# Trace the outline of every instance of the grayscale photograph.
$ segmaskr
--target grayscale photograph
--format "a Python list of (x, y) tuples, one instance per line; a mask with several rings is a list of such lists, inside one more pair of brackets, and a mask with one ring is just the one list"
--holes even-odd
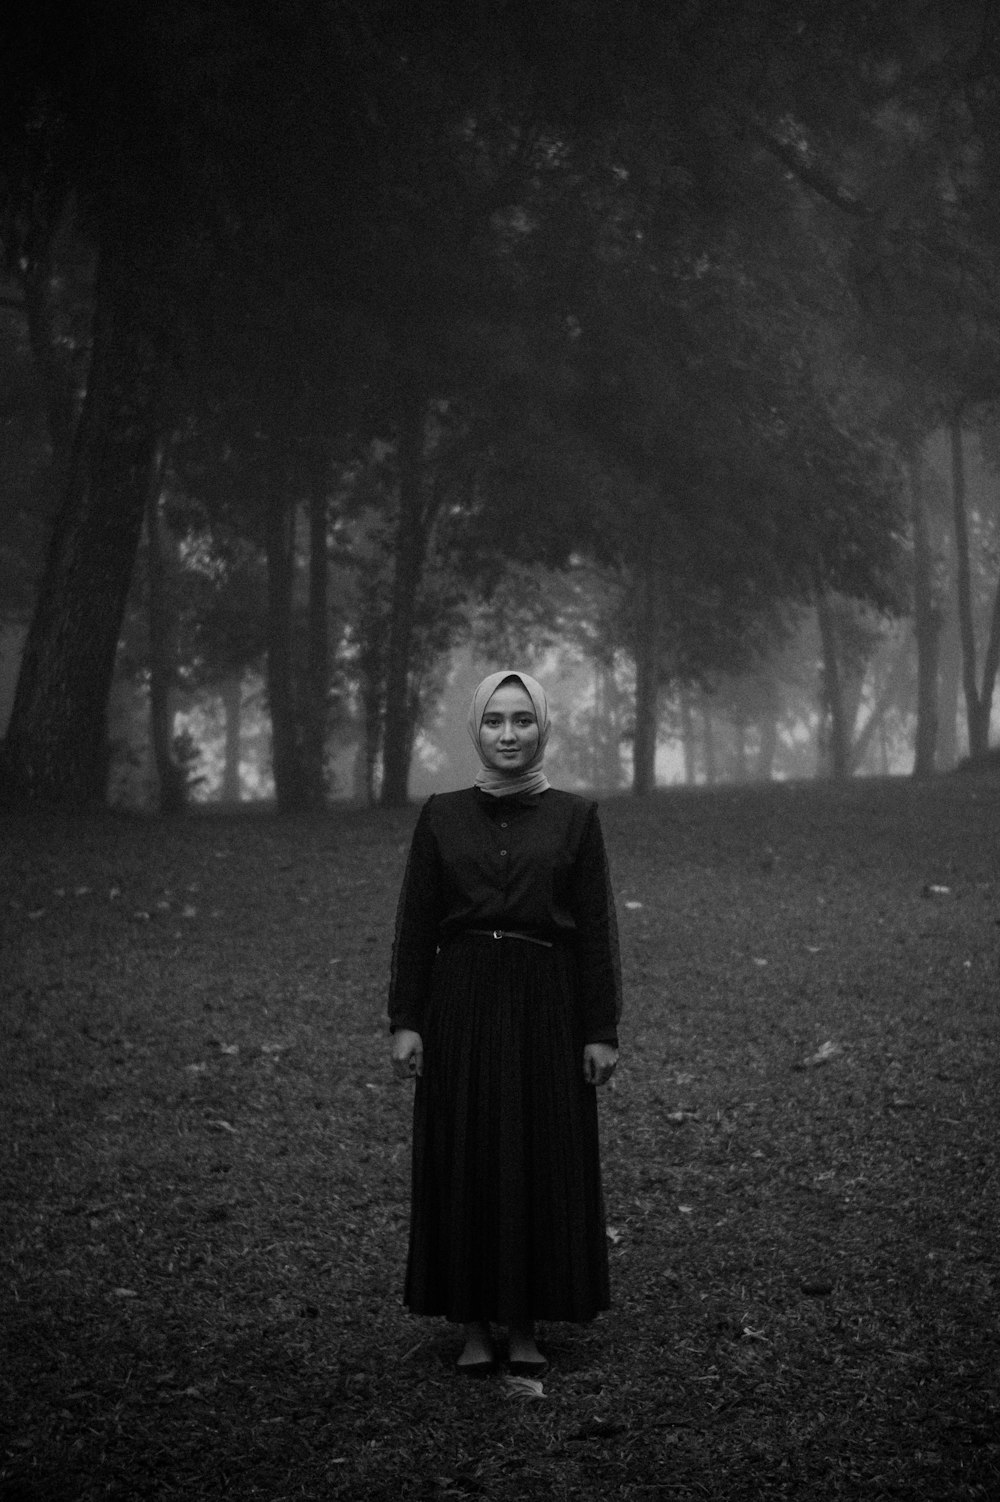
[(0, 1502), (998, 1502), (1000, 1492), (1000, 4), (993, 0), (4, 0), (0, 39)]

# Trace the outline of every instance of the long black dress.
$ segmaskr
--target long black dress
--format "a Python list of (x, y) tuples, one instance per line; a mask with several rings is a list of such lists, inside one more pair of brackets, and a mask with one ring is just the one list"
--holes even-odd
[(423, 1077), (417, 1082), (414, 1106), (411, 1227), (404, 1299), (414, 1312), (458, 1321), (588, 1320), (610, 1303), (595, 1089), (582, 1080), (583, 1047), (590, 1042), (616, 1043), (621, 994), (616, 918), (596, 805), (559, 790), (501, 798), (469, 789), (429, 799), (415, 829), (398, 909), (389, 1003), (390, 1025), (420, 1032), (424, 1048)]

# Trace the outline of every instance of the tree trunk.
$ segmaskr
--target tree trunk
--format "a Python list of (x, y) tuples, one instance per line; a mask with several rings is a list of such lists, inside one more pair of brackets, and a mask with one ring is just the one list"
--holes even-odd
[(382, 720), (380, 712), (369, 703), (366, 707), (362, 748), (362, 774), (361, 784), (364, 804), (371, 809), (378, 803), (378, 776), (382, 737)]
[(265, 529), (265, 545), (268, 573), (268, 618), (267, 689), (272, 731), (272, 765), (277, 806), (280, 812), (295, 812), (306, 806), (306, 799), (295, 710), (292, 607), (294, 575), (294, 537), (295, 509), (289, 497), (289, 475), (287, 469), (280, 469), (267, 507)]
[(161, 514), (161, 483), (165, 457), (165, 444), (161, 441), (157, 446), (148, 499), (146, 522), (147, 550), (149, 663), (150, 685), (150, 735), (159, 788), (159, 812), (167, 817), (182, 814), (187, 804), (185, 771), (177, 762), (174, 752), (174, 692), (176, 673), (176, 620), (170, 593), (166, 555), (165, 523)]
[(934, 570), (921, 458), (918, 454), (913, 460), (909, 471), (914, 549), (914, 624), (917, 658), (917, 701), (913, 777), (931, 776), (936, 769), (938, 737), (938, 690), (942, 618), (934, 587)]
[(377, 579), (363, 575), (356, 629), (359, 643), (358, 675), (360, 706), (358, 721), (359, 741), (354, 780), (357, 800), (369, 807), (375, 806), (378, 794), (378, 775), (384, 720), (385, 619), (382, 611)]
[(659, 610), (657, 570), (653, 560), (647, 558), (637, 581), (636, 643), (635, 648), (636, 685), (632, 794), (645, 797), (656, 789), (656, 756), (659, 724), (660, 666), (659, 637)]
[(383, 771), (380, 803), (386, 808), (402, 807), (407, 803), (410, 762), (414, 735), (410, 681), (412, 648), (417, 602), (425, 558), (428, 527), (425, 513), (424, 408), (422, 400), (411, 396), (403, 412), (399, 436), (399, 502), (385, 678), (384, 726), (382, 743)]
[(679, 696), (679, 703), (684, 771), (684, 781), (686, 786), (695, 786), (697, 779), (697, 764), (695, 742), (695, 731), (689, 690), (682, 686)]
[(711, 702), (706, 693), (702, 697), (702, 722), (706, 785), (711, 787), (716, 785), (719, 779), (715, 732), (715, 725)]
[(53, 297), (54, 278), (51, 247), (55, 225), (42, 238), (45, 248), (34, 256), (29, 256), (22, 277), (28, 333), (33, 359), (40, 376), (45, 399), (48, 431), (52, 450), (52, 483), (54, 494), (61, 493), (69, 471), (75, 422), (75, 395), (71, 365), (66, 353), (65, 342), (59, 335)]
[(849, 774), (850, 737), (847, 729), (835, 622), (828, 595), (822, 587), (816, 591), (816, 604), (823, 655), (823, 685), (822, 696), (824, 717), (828, 719), (829, 733), (829, 754), (827, 772), (835, 778), (846, 778)]
[(621, 740), (620, 713), (621, 695), (611, 667), (602, 662), (595, 665), (595, 692), (592, 787), (610, 792), (621, 787)]
[(994, 692), (1000, 665), (1000, 577), (998, 577), (994, 591), (993, 603), (984, 659), (981, 692), (980, 696), (982, 708), (984, 751), (988, 749)]
[(856, 767), (857, 757), (856, 738), (865, 676), (869, 662), (861, 661), (846, 661), (841, 657), (839, 674), (843, 735), (847, 754), (847, 775), (852, 775)]
[(763, 716), (760, 721), (760, 730), (761, 736), (755, 770), (755, 780), (762, 782), (773, 781), (775, 764), (779, 742), (777, 716)]
[(240, 674), (235, 673), (221, 682), (220, 692), (224, 708), (225, 724), (225, 739), (224, 762), (221, 796), (223, 803), (234, 804), (241, 802), (241, 778), (242, 679)]
[(746, 718), (743, 714), (735, 714), (732, 721), (733, 771), (733, 780), (738, 784), (746, 784), (749, 780), (748, 741), (748, 726)]
[(879, 753), (879, 766), (882, 777), (887, 777), (890, 772), (889, 750), (888, 735), (884, 716), (879, 719), (878, 731)]
[(979, 733), (981, 742), (981, 755), (988, 751), (994, 692), (998, 670), (1000, 666), (1000, 581), (998, 581), (994, 597), (988, 641), (984, 661), (979, 713), (981, 722)]
[(891, 664), (881, 692), (868, 717), (849, 747), (849, 769), (852, 773), (858, 769), (876, 735), (880, 735), (885, 746), (885, 718), (888, 711), (901, 698), (901, 690), (909, 675), (911, 642), (908, 631), (899, 645)]
[(951, 770), (959, 760), (958, 736), (961, 690), (961, 643), (954, 588), (951, 589), (951, 599), (943, 624), (939, 679), (940, 685), (938, 714), (939, 732), (937, 765), (942, 770)]
[(309, 497), (309, 590), (308, 613), (307, 692), (304, 714), (303, 756), (306, 799), (310, 806), (319, 809), (325, 805), (327, 794), (325, 762), (329, 676), (329, 637), (328, 482), (328, 467), (325, 452), (314, 454)]
[(365, 804), (373, 808), (378, 800), (378, 774), (383, 741), (384, 719), (384, 709), (381, 675), (370, 664), (366, 670), (363, 663), (361, 679), (362, 717), (362, 739), (360, 751), (363, 770), (362, 784)]
[(600, 663), (593, 663), (593, 687), (594, 695), (589, 742), (589, 756), (588, 777), (590, 788), (596, 789), (602, 786), (607, 735), (607, 707), (605, 701), (605, 688), (603, 671)]
[(86, 399), (76, 430), (66, 486), (56, 518), (35, 612), (26, 642), (0, 769), (0, 802), (81, 807), (103, 801), (108, 767), (106, 712), (120, 631), (140, 536), (159, 430), (160, 362), (136, 312), (131, 279), (123, 258), (107, 254), (102, 261), (96, 289), (93, 347)]
[[(962, 649), (962, 678), (965, 698), (970, 758), (984, 756), (988, 748), (992, 697), (992, 683), (996, 675), (995, 660), (993, 664), (993, 679), (986, 680), (991, 666), (987, 663), (984, 675), (984, 694), (980, 694), (978, 686), (972, 592), (962, 413), (957, 412), (950, 423), (953, 515), (959, 624)], [(992, 625), (1000, 632), (1000, 594)]]
[(765, 702), (759, 721), (760, 731), (760, 742), (755, 772), (755, 776), (758, 781), (772, 781), (779, 742), (778, 724), (781, 711), (780, 693), (775, 678), (768, 674), (763, 687)]

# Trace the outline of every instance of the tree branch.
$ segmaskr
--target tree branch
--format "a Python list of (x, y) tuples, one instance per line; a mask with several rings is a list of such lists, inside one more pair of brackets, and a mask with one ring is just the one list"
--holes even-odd
[(871, 214), (870, 208), (846, 189), (826, 170), (809, 162), (793, 147), (777, 138), (757, 122), (751, 122), (751, 132), (761, 145), (806, 186), (842, 211), (857, 219), (868, 219)]

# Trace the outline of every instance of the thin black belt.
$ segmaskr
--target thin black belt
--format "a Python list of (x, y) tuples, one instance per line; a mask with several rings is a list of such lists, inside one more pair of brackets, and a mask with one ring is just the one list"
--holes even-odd
[(549, 948), (554, 947), (553, 942), (530, 935), (523, 932), (499, 929), (492, 930), (478, 929), (469, 929), (462, 932), (472, 935), (491, 938), (496, 940), (509, 939), (514, 939)]

